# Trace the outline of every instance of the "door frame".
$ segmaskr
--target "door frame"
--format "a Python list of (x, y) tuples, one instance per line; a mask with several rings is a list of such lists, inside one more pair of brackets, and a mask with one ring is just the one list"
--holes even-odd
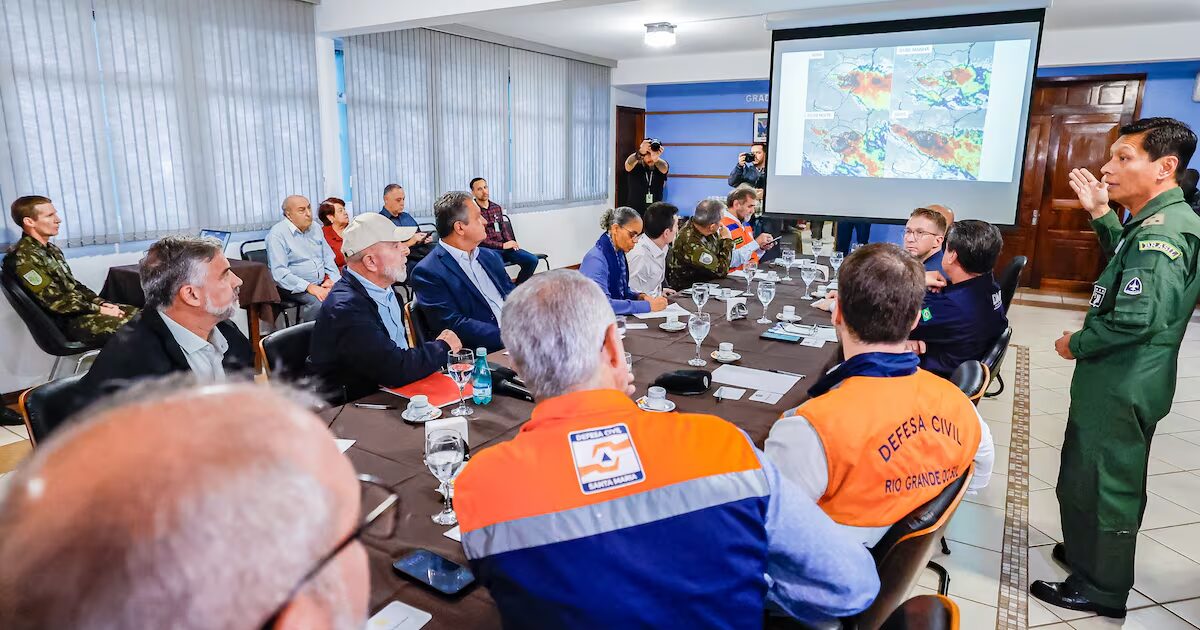
[(624, 198), (623, 192), (627, 181), (624, 163), (628, 155), (623, 152), (629, 149), (620, 145), (620, 139), (618, 131), (620, 119), (624, 116), (633, 116), (637, 140), (638, 142), (645, 137), (646, 109), (619, 105), (614, 109), (614, 132), (613, 136), (614, 148), (614, 164), (613, 207), (622, 205)]

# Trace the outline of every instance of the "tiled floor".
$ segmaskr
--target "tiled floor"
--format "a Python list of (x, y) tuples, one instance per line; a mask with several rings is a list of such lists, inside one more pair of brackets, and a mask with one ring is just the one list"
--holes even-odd
[[(1135, 591), (1129, 602), (1130, 612), (1124, 624), (1042, 604), (1029, 598), (1029, 626), (1049, 629), (1142, 628), (1157, 630), (1200, 628), (1200, 316), (1190, 326), (1181, 353), (1176, 401), (1171, 414), (1159, 423), (1151, 452), (1148, 506), (1138, 544)], [(1029, 579), (1062, 580), (1066, 574), (1049, 556), (1054, 542), (1062, 540), (1055, 487), (1068, 408), (1072, 365), (1053, 352), (1053, 342), (1066, 330), (1079, 329), (1084, 312), (1014, 304), (1010, 316), (1014, 330), (1013, 343), (1030, 347), (1030, 412)], [(996, 626), (1006, 485), (1007, 449), (1011, 427), (1014, 360), (1010, 356), (1001, 371), (1009, 387), (1002, 396), (982, 401), (979, 407), (996, 440), (998, 455), (991, 486), (977, 495), (967, 497), (952, 521), (948, 536), (953, 554), (935, 557), (951, 574), (950, 594), (960, 605), (963, 629), (992, 628)], [(917, 590), (930, 593), (936, 586), (936, 577), (928, 571)]]
[[(28, 442), (28, 436), (25, 426), (4, 426), (0, 428), (0, 451), (11, 447), (15, 448), (23, 442)], [(9, 466), (4, 465), (8, 458), (0, 457), (0, 490), (4, 487), (8, 473), (15, 464), (15, 462)], [(28, 450), (23, 448), (22, 451)]]

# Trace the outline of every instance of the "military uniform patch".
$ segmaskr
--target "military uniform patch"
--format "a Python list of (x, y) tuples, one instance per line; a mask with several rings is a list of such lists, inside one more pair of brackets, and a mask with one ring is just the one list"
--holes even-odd
[(36, 270), (30, 270), (21, 276), (34, 288), (40, 287), (45, 280)]
[(1089, 302), (1089, 305), (1094, 308), (1098, 308), (1102, 303), (1107, 291), (1106, 288), (1098, 285), (1094, 285), (1093, 292)]
[(1156, 251), (1165, 254), (1172, 260), (1177, 259), (1181, 254), (1180, 250), (1168, 242), (1159, 240), (1148, 240), (1139, 242), (1139, 251)]
[(1128, 282), (1123, 289), (1123, 293), (1133, 296), (1141, 295), (1143, 287), (1141, 280), (1137, 277), (1133, 277)]
[(714, 259), (711, 254), (707, 252), (703, 252), (699, 259), (702, 265), (709, 265), (713, 263)]

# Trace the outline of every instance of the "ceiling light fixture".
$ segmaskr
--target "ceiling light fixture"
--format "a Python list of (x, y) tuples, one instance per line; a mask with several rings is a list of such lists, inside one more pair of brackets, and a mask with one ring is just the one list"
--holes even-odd
[(667, 22), (645, 23), (646, 32), (644, 38), (645, 44), (651, 47), (658, 48), (663, 48), (675, 45), (676, 41), (675, 30), (676, 26)]

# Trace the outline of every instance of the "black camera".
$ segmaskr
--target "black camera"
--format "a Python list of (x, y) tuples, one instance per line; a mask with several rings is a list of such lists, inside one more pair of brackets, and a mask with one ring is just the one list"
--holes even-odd
[(662, 144), (657, 139), (649, 138), (649, 146), (651, 150), (657, 152), (662, 150)]
[(752, 153), (743, 153), (739, 155), (747, 164), (751, 164), (755, 161), (754, 157)]

